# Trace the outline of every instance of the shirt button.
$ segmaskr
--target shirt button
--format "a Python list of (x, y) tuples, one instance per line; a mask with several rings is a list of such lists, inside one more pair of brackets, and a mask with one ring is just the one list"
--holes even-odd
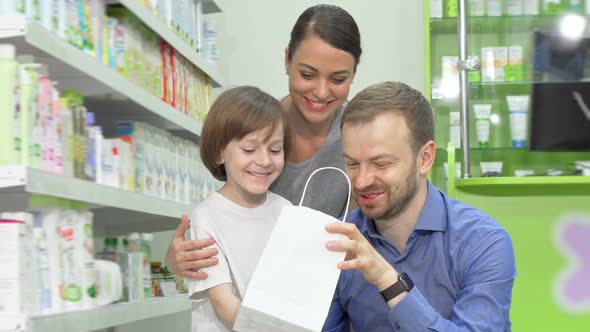
[(395, 327), (396, 330), (400, 330), (401, 328), (400, 324), (398, 323), (396, 323), (394, 327)]

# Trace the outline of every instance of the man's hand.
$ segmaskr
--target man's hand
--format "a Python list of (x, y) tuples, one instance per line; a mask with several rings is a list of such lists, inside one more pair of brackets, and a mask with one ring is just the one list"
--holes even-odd
[(214, 244), (213, 238), (194, 240), (185, 240), (185, 234), (190, 222), (187, 216), (183, 215), (180, 223), (175, 232), (165, 257), (166, 265), (171, 272), (177, 275), (189, 278), (200, 279), (205, 279), (208, 277), (206, 273), (197, 271), (200, 269), (212, 266), (218, 263), (217, 257), (213, 257), (218, 253), (217, 248), (203, 249)]
[(343, 222), (338, 222), (326, 225), (326, 231), (335, 234), (341, 234), (347, 236), (349, 240), (331, 241), (326, 243), (326, 247), (330, 250), (340, 252), (346, 252), (346, 256), (345, 261), (338, 263), (338, 268), (344, 270), (355, 269), (362, 273), (367, 281), (377, 286), (380, 291), (392, 285), (397, 279), (398, 274), (390, 263), (389, 263), (380, 255), (360, 232), (354, 224)]

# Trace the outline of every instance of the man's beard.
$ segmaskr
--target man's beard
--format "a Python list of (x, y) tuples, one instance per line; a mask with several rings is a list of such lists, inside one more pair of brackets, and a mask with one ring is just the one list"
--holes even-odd
[[(371, 207), (364, 206), (359, 202), (357, 194), (355, 194), (355, 200), (365, 216), (370, 219), (391, 219), (397, 217), (402, 213), (403, 213), (415, 196), (418, 188), (416, 181), (415, 162), (414, 166), (404, 182), (395, 193), (390, 185), (385, 192), (389, 199), (385, 206), (376, 205)], [(370, 187), (367, 191), (371, 191)]]

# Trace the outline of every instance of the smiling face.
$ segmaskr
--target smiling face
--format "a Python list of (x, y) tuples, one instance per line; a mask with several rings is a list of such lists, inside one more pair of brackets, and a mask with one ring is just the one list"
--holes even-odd
[(350, 53), (336, 48), (327, 43), (315, 35), (310, 35), (300, 43), (289, 61), (289, 49), (286, 50), (285, 64), (289, 80), (289, 90), (292, 101), (292, 108), (296, 110), (306, 122), (319, 123), (331, 122), (334, 114), (347, 99), (352, 81), (354, 77), (355, 59)]
[(368, 123), (345, 123), (342, 130), (343, 149), (345, 156), (345, 168), (353, 186), (353, 194), (364, 215), (371, 219), (388, 219), (397, 217), (406, 209), (415, 196), (425, 173), (418, 166), (416, 153), (412, 150), (410, 132), (402, 115), (394, 112), (387, 112), (378, 115)]
[(283, 126), (279, 123), (269, 137), (270, 127), (255, 131), (246, 135), (241, 139), (236, 139), (232, 141), (224, 148), (218, 161), (219, 164), (223, 164), (227, 177), (227, 181), (221, 189), (220, 193), (237, 204), (247, 207), (254, 207), (263, 203), (269, 186), (277, 179), (284, 167), (284, 139)]

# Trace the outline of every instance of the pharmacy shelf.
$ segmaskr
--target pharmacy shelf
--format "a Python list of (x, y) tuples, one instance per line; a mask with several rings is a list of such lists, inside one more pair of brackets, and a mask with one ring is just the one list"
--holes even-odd
[[(221, 73), (219, 71), (216, 66), (212, 64), (202, 55), (196, 52), (196, 50), (177, 35), (159, 18), (148, 8), (137, 0), (119, 0), (121, 4), (122, 4), (134, 14), (145, 24), (161, 37), (169, 43), (173, 48), (179, 52), (192, 63), (210, 77), (213, 87), (220, 87), (224, 85)], [(209, 1), (210, 5), (215, 2)]]
[(50, 200), (45, 204), (39, 195), (86, 203), (94, 213), (95, 224), (99, 225), (105, 228), (109, 234), (122, 234), (139, 229), (143, 231), (160, 231), (174, 229), (178, 224), (182, 214), (190, 215), (192, 208), (188, 205), (115, 188), (85, 180), (50, 173), (22, 166), (0, 166), (0, 211), (22, 211), (45, 205), (60, 205)]
[[(37, 23), (29, 21), (22, 17), (2, 17), (0, 21), (0, 43), (9, 43), (15, 45), (17, 49), (17, 54), (33, 54), (37, 61), (48, 65), (50, 78), (59, 82), (58, 87), (62, 89), (73, 89), (88, 97), (103, 100), (103, 105), (107, 105), (111, 102), (126, 103), (126, 113), (112, 112), (110, 114), (121, 120), (134, 119), (138, 116), (148, 117), (145, 121), (158, 127), (169, 130), (186, 131), (192, 135), (200, 135), (202, 123), (177, 110), (157, 97), (131, 82), (124, 76), (100, 63), (93, 57), (78, 49)], [(97, 117), (109, 113), (109, 107), (105, 107), (97, 111)]]
[[(478, 17), (467, 17), (467, 33), (472, 34), (497, 34), (501, 33), (526, 34), (535, 29), (554, 29), (558, 16), (548, 15), (522, 15), (520, 16)], [(457, 17), (447, 17), (443, 18), (430, 18), (430, 30), (433, 35), (457, 35)]]
[(489, 177), (462, 179), (458, 179), (455, 181), (457, 190), (468, 193), (489, 196), (545, 196), (553, 194), (560, 195), (588, 195), (590, 192), (590, 176), (531, 176), (527, 177)]
[(42, 331), (78, 332), (99, 330), (145, 319), (153, 318), (191, 310), (191, 305), (186, 294), (169, 297), (160, 297), (136, 302), (122, 303), (109, 305), (86, 310), (71, 311), (54, 314), (32, 316), (28, 318), (27, 327), (27, 331), (33, 332)]

